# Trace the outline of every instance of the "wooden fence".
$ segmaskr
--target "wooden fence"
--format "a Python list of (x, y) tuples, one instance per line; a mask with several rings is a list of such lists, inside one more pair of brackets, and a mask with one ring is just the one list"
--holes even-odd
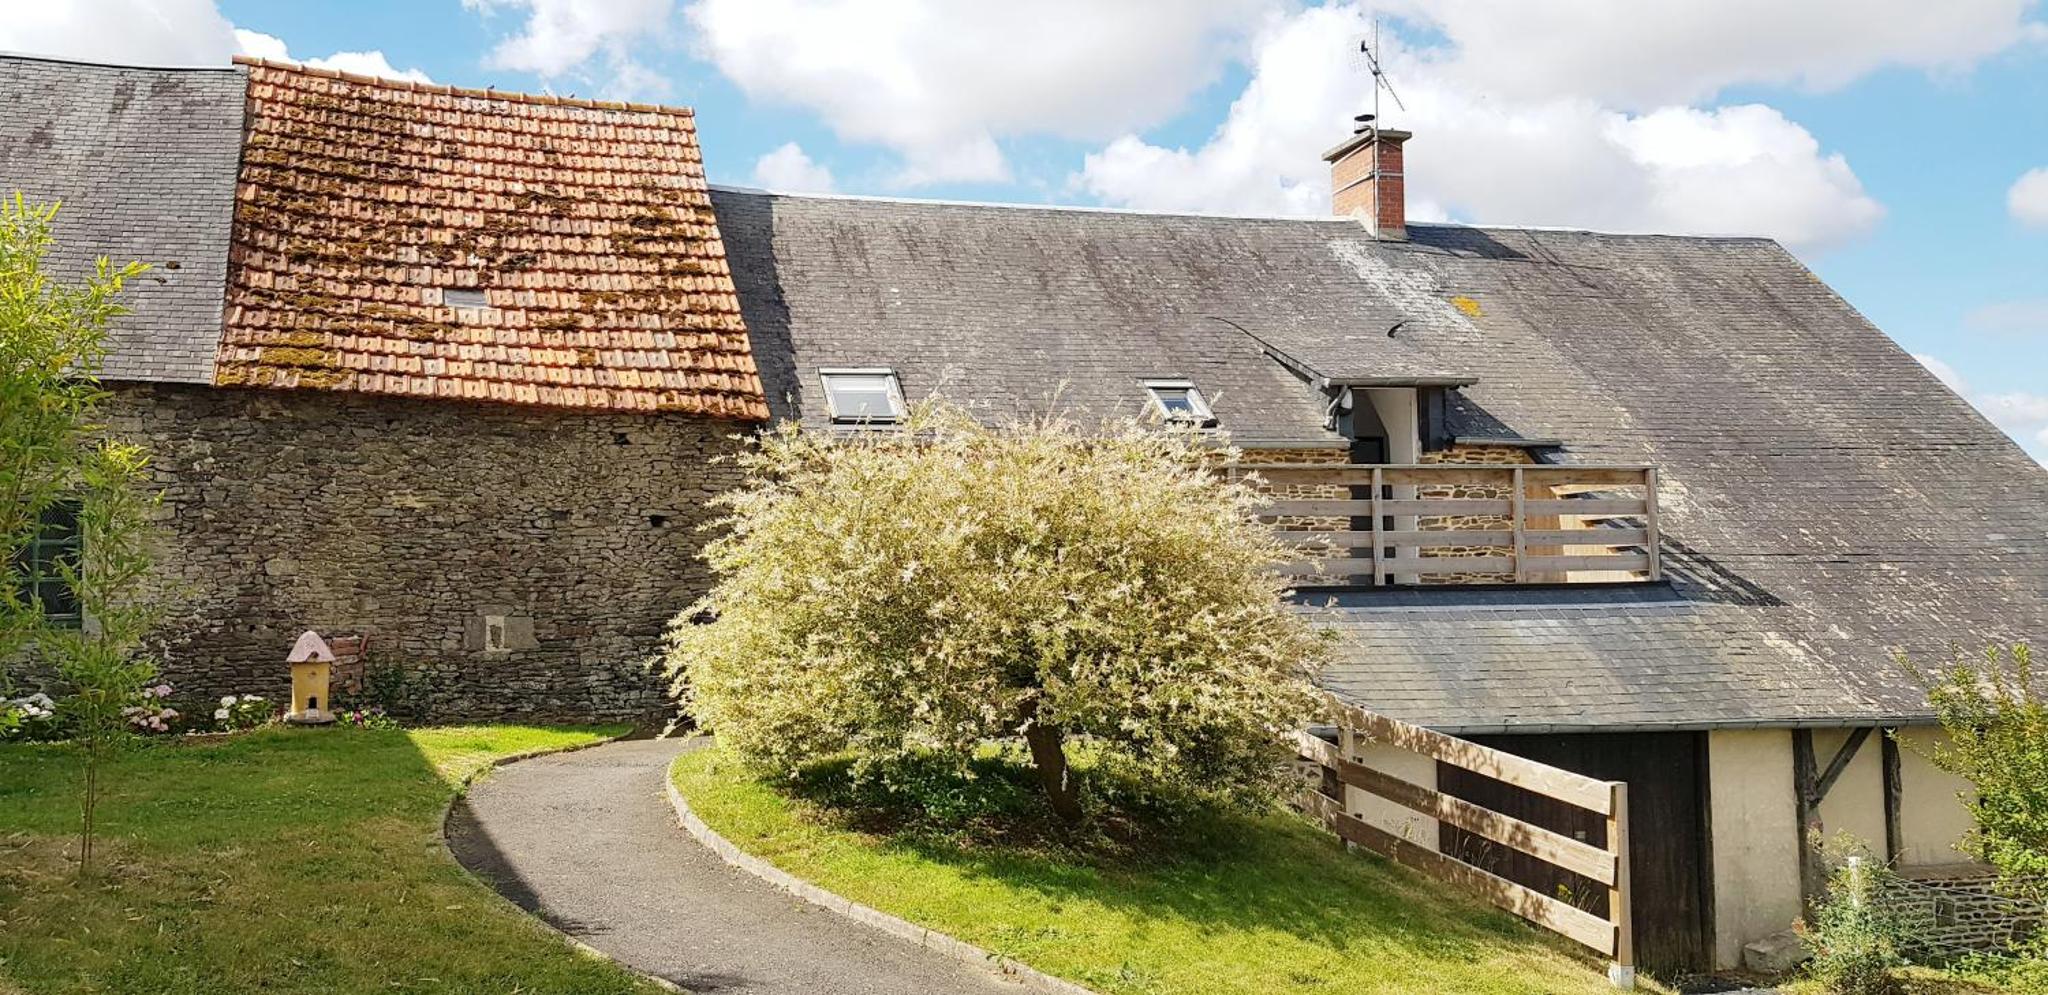
[[(1320, 783), (1305, 786), (1300, 807), (1347, 841), (1442, 880), (1464, 886), (1503, 909), (1586, 946), (1611, 961), (1609, 977), (1622, 987), (1633, 987), (1627, 784), (1593, 779), (1330, 700), (1336, 742), (1308, 731), (1297, 734), (1301, 758), (1321, 771)], [(1349, 788), (1426, 817), (1429, 826), (1450, 826), (1607, 886), (1605, 918), (1500, 876), (1462, 859), (1370, 823)], [(1605, 845), (1599, 847), (1369, 767), (1361, 751), (1372, 743), (1466, 770), (1606, 817)]]
[(1423, 583), (1560, 583), (1659, 580), (1661, 575), (1656, 469), (1648, 466), (1544, 465), (1365, 465), (1292, 463), (1233, 465), (1229, 472), (1239, 476), (1255, 474), (1275, 496), (1262, 514), (1307, 555), (1287, 568), (1310, 583), (1370, 586)]

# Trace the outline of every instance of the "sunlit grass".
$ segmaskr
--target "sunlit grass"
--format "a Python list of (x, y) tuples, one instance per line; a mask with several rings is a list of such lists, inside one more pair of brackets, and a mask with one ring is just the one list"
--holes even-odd
[(592, 742), (615, 730), (480, 726), (401, 731), (272, 728), (222, 741), (155, 742), (119, 759), (101, 813), (107, 861), (99, 880), (80, 884), (73, 876), (77, 756), (65, 745), (0, 745), (0, 991), (164, 993), (570, 992), (599, 994), (655, 991), (621, 969), (584, 955), (471, 880), (440, 847), (438, 818), (459, 782), (500, 756)]
[(790, 797), (721, 765), (715, 749), (681, 757), (672, 776), (700, 818), (740, 847), (829, 890), (1107, 993), (1543, 993), (1612, 993), (1597, 965), (1502, 913), (1385, 862), (1346, 852), (1334, 839), (1283, 811), (1259, 817), (1216, 814), (1197, 816), (1171, 833), (1171, 849), (1099, 857), (1033, 840), (1007, 846), (983, 834), (952, 836), (923, 832), (890, 836), (851, 828), (865, 823)]

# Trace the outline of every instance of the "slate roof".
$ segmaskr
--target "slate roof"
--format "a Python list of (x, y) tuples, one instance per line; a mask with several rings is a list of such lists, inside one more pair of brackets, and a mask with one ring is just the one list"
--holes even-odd
[[(249, 60), (248, 129), (237, 196), (233, 259), (217, 378), (220, 385), (325, 389), (600, 409), (683, 412), (739, 419), (765, 418), (762, 391), (707, 193), (691, 113), (681, 109), (456, 89)], [(485, 307), (458, 307), (460, 291), (481, 291)]]
[(1323, 395), (1260, 352), (1253, 336), (1328, 380), (1443, 377), (1477, 381), (1452, 393), (1452, 432), (1458, 436), (1563, 440), (1545, 460), (1659, 466), (1667, 585), (1634, 588), (1426, 589), (1303, 596), (1304, 606), (1340, 633), (1340, 653), (1322, 683), (1371, 709), (1455, 731), (1688, 728), (1925, 720), (1925, 701), (1888, 655), (1899, 647), (1926, 661), (1951, 649), (2048, 634), (2048, 473), (1772, 241), (1411, 225), (1409, 243), (1375, 242), (1356, 221), (1223, 218), (779, 195), (715, 188), (746, 317), (770, 356), (763, 374), (778, 412), (822, 424), (815, 370), (831, 366), (895, 366), (912, 397), (940, 386), (1002, 406), (1041, 403), (1048, 385), (1067, 380), (1070, 400), (1097, 407), (1136, 402), (1135, 377), (1186, 374), (1216, 395), (1220, 420), (1243, 439), (1322, 438)]
[(1355, 226), (1319, 221), (1182, 217), (1077, 209), (1018, 208), (861, 198), (793, 196), (714, 187), (713, 198), (732, 257), (744, 312), (765, 354), (784, 349), (789, 361), (763, 368), (776, 414), (820, 427), (827, 421), (816, 371), (822, 367), (893, 366), (911, 400), (936, 391), (994, 413), (1046, 410), (1056, 389), (1062, 411), (1137, 414), (1148, 399), (1138, 380), (1186, 376), (1205, 392), (1223, 428), (1240, 444), (1343, 445), (1325, 426), (1326, 402), (1236, 326), (1268, 339), (1344, 342), (1318, 371), (1418, 378), (1457, 377), (1461, 367), (1407, 338), (1387, 338), (1387, 302), (1330, 243), (1335, 230), (1363, 239)]
[(21, 191), (30, 202), (61, 201), (49, 271), (68, 282), (89, 273), (96, 257), (152, 263), (154, 269), (128, 286), (123, 301), (132, 311), (112, 322), (105, 376), (110, 379), (210, 383), (219, 335), (243, 112), (243, 77), (237, 69), (157, 69), (92, 65), (20, 56), (0, 57), (0, 196)]

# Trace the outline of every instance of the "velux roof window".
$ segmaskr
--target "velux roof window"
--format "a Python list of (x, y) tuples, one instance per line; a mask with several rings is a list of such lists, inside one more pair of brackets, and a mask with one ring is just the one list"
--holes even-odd
[(1141, 381), (1149, 393), (1156, 414), (1168, 423), (1197, 427), (1213, 427), (1217, 421), (1205, 398), (1192, 382), (1184, 379), (1160, 379)]
[(904, 417), (905, 408), (899, 381), (891, 369), (825, 369), (820, 371), (831, 422), (845, 424), (888, 424), (898, 422)]

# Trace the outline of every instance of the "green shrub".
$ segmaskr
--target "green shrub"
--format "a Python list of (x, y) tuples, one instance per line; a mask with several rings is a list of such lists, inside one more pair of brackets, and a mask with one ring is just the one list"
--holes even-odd
[(1908, 963), (1899, 951), (1904, 926), (1881, 898), (1890, 870), (1880, 864), (1870, 864), (1860, 857), (1853, 857), (1830, 877), (1828, 894), (1813, 914), (1805, 935), (1814, 954), (1807, 971), (1829, 991), (1838, 995), (1895, 995), (1905, 990), (1895, 972)]
[(1313, 700), (1304, 678), (1322, 653), (1323, 638), (1282, 600), (1285, 585), (1272, 567), (1290, 554), (1250, 515), (1259, 495), (1204, 469), (1224, 452), (1190, 434), (1117, 421), (1091, 432), (1059, 419), (989, 428), (941, 401), (916, 406), (902, 430), (833, 438), (786, 427), (740, 458), (748, 482), (719, 500), (730, 512), (706, 554), (719, 579), (710, 596), (677, 616), (667, 657), (685, 707), (743, 762), (786, 775), (806, 762), (846, 752), (876, 760), (923, 752), (958, 771), (985, 743), (1025, 743), (1049, 805), (1070, 823), (1092, 805), (1066, 755), (1072, 744), (1133, 767), (1163, 787), (1249, 802), (1280, 788), (1291, 751), (1282, 738), (1306, 719)]
[(1923, 677), (1949, 742), (1932, 750), (1931, 760), (1943, 769), (1967, 779), (1977, 790), (1969, 803), (1976, 827), (1964, 846), (1998, 870), (2007, 887), (2047, 899), (2040, 882), (2048, 881), (2048, 702), (2032, 668), (2030, 646), (2021, 643), (2010, 648), (1991, 647), (1978, 662), (1957, 654), (1941, 672)]

